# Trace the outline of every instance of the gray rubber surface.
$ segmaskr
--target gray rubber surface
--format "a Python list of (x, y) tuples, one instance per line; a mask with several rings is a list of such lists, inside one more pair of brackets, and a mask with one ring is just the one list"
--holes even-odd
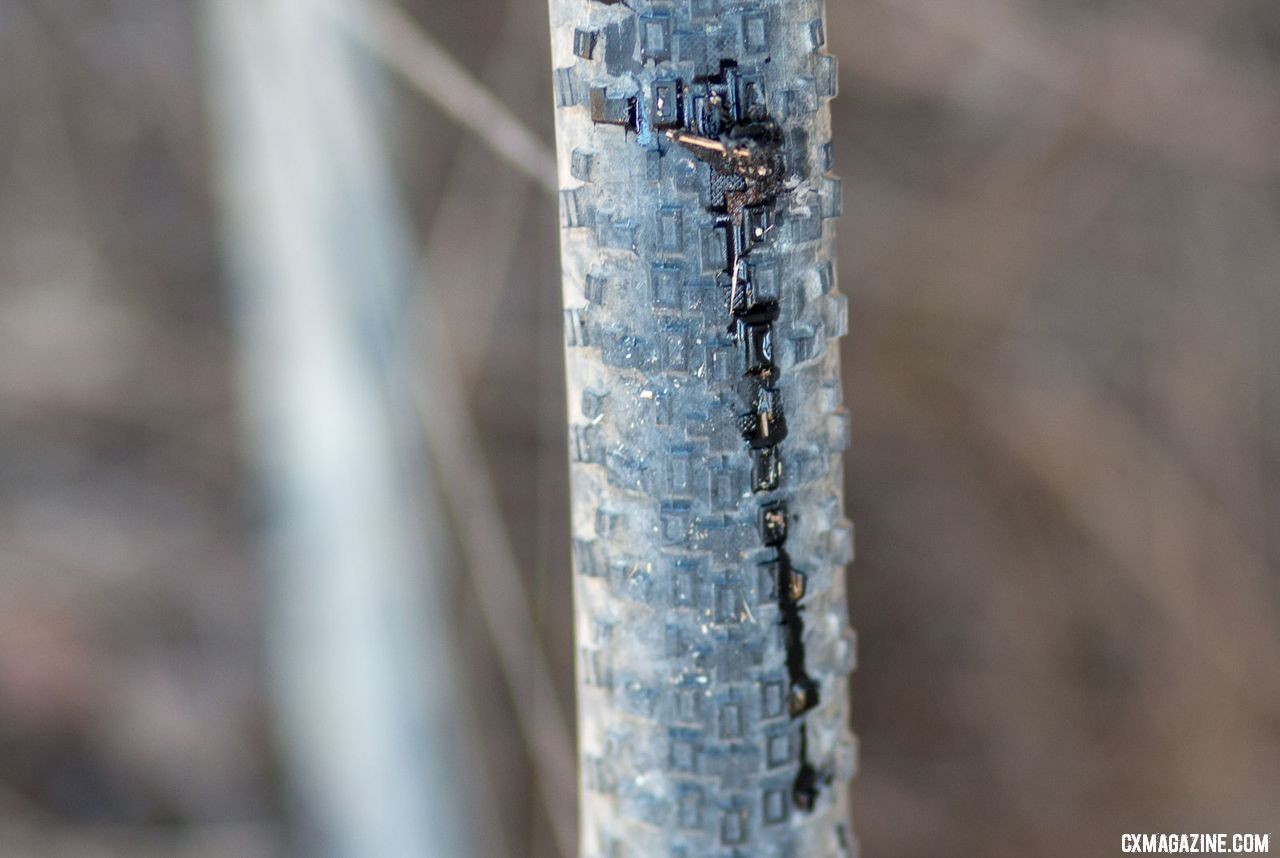
[(680, 0), (674, 2), (551, 0), (561, 198), (573, 485), (582, 809), (582, 856), (710, 856), (842, 856), (857, 852), (847, 815), (847, 786), (856, 757), (847, 727), (847, 676), (853, 661), (842, 569), (853, 557), (853, 532), (842, 511), (840, 456), (850, 433), (839, 384), (838, 338), (847, 330), (846, 300), (836, 292), (831, 244), (841, 185), (831, 176), (829, 100), (836, 90), (836, 62), (825, 53), (820, 0)]

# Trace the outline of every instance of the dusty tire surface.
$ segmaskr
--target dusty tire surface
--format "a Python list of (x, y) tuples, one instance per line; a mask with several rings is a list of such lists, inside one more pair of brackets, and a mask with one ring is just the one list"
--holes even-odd
[(846, 807), (855, 754), (848, 729), (847, 676), (854, 658), (842, 575), (853, 554), (853, 529), (843, 516), (841, 456), (850, 432), (839, 381), (838, 339), (847, 329), (847, 301), (834, 289), (833, 230), (840, 208), (840, 182), (831, 176), (829, 98), (836, 93), (836, 63), (825, 51), (821, 0), (681, 0), (676, 2), (551, 0), (561, 206), (573, 504), (582, 856), (803, 858), (857, 853)]

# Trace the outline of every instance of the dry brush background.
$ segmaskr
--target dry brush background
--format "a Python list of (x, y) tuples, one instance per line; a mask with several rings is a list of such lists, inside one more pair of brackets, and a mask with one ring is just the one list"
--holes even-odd
[[(854, 809), (867, 855), (1072, 856), (1116, 853), (1121, 831), (1280, 831), (1280, 145), (1280, 7), (1271, 0), (964, 0), (829, 0), (829, 43), (841, 62), (841, 94), (835, 105), (837, 168), (845, 182), (840, 281), (851, 302), (845, 385), (856, 432), (845, 472), (860, 553), (849, 580), (862, 662), (854, 682), (854, 721), (863, 749)], [(196, 7), (190, 0), (0, 0), (0, 843), (6, 856), (267, 856), (283, 850), (287, 830), (263, 685), (255, 507), (244, 474), (233, 381), (234, 353), (216, 225)], [(501, 504), (566, 709), (572, 685), (555, 201), (398, 83), (392, 144), (439, 313), (470, 336), (457, 342), (472, 410), (501, 487)], [(536, 0), (412, 0), (406, 9), (546, 142), (552, 122), (544, 7)], [(451, 584), (467, 680), (458, 697), (486, 737), (484, 759), (508, 840), (522, 856), (555, 854), (522, 741), (505, 688), (463, 569)]]

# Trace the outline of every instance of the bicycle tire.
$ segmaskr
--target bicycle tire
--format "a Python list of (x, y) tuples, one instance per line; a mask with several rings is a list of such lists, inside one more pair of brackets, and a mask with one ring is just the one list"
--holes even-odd
[(849, 440), (848, 412), (841, 405), (838, 339), (847, 329), (847, 301), (834, 289), (833, 224), (841, 209), (839, 181), (831, 175), (829, 98), (836, 94), (836, 61), (826, 53), (821, 0), (550, 0), (560, 190), (572, 482), (581, 808), (580, 853), (591, 858), (741, 856), (800, 858), (856, 854), (846, 803), (855, 757), (848, 726), (847, 677), (855, 658), (842, 575), (853, 554), (853, 528), (843, 515), (841, 454)]

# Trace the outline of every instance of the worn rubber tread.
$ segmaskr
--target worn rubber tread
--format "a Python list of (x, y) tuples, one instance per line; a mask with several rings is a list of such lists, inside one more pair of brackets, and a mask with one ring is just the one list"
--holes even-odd
[[(588, 858), (742, 856), (797, 858), (856, 854), (846, 803), (855, 754), (847, 726), (847, 676), (853, 661), (842, 571), (853, 555), (852, 527), (843, 516), (840, 456), (848, 442), (848, 415), (840, 403), (838, 340), (847, 328), (847, 304), (835, 289), (832, 224), (840, 212), (840, 182), (831, 176), (829, 99), (837, 91), (834, 59), (825, 53), (821, 0), (551, 1), (570, 420), (582, 806), (580, 853)], [(720, 99), (715, 116), (693, 105), (699, 94)]]

